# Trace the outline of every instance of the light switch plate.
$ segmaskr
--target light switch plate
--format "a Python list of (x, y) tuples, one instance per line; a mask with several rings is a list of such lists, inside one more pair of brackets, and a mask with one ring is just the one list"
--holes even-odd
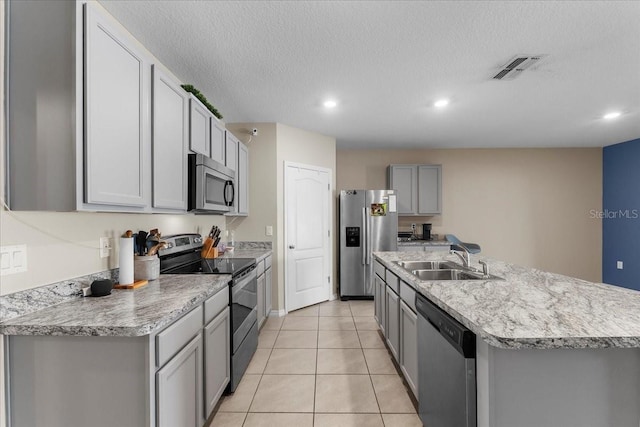
[(0, 275), (4, 276), (28, 271), (27, 270), (27, 245), (14, 245), (12, 246), (4, 246), (0, 247)]
[(265, 235), (268, 236), (273, 236), (273, 226), (266, 226), (265, 229)]
[(617, 261), (617, 269), (622, 270), (623, 268), (623, 261)]

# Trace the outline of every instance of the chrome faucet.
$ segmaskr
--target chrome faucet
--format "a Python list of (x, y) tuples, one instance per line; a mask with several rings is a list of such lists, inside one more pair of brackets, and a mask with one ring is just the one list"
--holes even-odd
[(491, 275), (489, 275), (488, 266), (486, 262), (481, 260), (479, 262), (480, 265), (481, 263), (483, 270), (483, 275), (486, 279), (487, 278)]
[[(470, 253), (467, 248), (463, 245), (456, 244), (455, 246), (463, 250), (461, 251), (454, 250), (452, 249), (450, 250), (450, 254), (454, 254), (458, 256), (462, 261), (464, 266), (468, 268), (470, 267), (471, 262), (470, 257)], [(463, 255), (459, 252), (463, 252), (466, 256)]]

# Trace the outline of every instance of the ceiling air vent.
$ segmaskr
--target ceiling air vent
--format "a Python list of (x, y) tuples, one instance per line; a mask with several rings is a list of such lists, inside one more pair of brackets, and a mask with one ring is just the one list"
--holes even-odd
[(511, 80), (517, 77), (525, 70), (535, 64), (545, 57), (547, 55), (517, 55), (505, 64), (496, 75), (491, 78), (498, 80)]

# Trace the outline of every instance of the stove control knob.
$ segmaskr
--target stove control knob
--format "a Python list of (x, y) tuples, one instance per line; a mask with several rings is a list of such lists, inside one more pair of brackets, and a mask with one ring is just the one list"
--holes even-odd
[(173, 243), (169, 242), (167, 244), (167, 249), (169, 249), (173, 247), (174, 246)]
[(200, 243), (202, 242), (202, 238), (198, 237), (195, 237), (194, 239), (194, 243)]

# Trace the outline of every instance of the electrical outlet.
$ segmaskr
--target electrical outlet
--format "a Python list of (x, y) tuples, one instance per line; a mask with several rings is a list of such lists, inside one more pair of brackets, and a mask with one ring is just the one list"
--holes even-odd
[(617, 261), (617, 269), (622, 270), (623, 268), (623, 261)]
[(273, 236), (273, 226), (266, 226), (265, 229), (265, 235), (268, 236)]
[(416, 224), (414, 223), (411, 224), (411, 228), (414, 232), (416, 229)]
[(13, 246), (2, 246), (0, 249), (0, 274), (3, 276), (27, 271), (27, 245), (15, 245)]
[(110, 251), (112, 248), (109, 237), (101, 237), (100, 240), (99, 244), (100, 252), (100, 258), (105, 258), (109, 257)]

